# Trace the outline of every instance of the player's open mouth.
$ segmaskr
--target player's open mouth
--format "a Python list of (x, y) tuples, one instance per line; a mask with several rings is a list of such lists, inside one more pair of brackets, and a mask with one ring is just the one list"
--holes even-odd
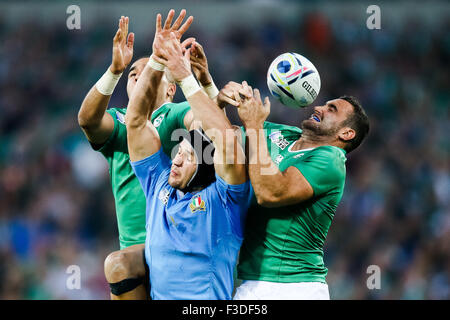
[(317, 116), (319, 115), (313, 114), (311, 117), (312, 119), (318, 122), (320, 122), (321, 121), (319, 117)]

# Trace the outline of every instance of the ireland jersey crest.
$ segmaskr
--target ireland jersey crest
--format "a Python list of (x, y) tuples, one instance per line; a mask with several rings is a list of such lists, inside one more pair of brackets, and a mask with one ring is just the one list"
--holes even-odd
[(164, 120), (165, 114), (164, 114), (162, 115), (161, 115), (154, 120), (153, 123), (154, 127), (157, 128), (159, 127), (162, 122), (163, 118)]
[(197, 211), (206, 211), (205, 204), (204, 200), (202, 199), (200, 195), (196, 195), (198, 196), (193, 197), (191, 202), (189, 206), (192, 213), (196, 212)]

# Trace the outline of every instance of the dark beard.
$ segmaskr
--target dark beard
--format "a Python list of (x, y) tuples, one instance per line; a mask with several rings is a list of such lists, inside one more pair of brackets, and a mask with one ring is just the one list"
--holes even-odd
[(337, 129), (331, 128), (325, 128), (321, 126), (315, 121), (310, 119), (306, 119), (301, 122), (301, 128), (304, 132), (306, 131), (315, 136), (333, 136), (337, 133)]

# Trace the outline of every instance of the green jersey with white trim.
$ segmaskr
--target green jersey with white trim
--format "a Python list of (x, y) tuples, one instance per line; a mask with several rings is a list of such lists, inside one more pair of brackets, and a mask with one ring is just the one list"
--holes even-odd
[[(146, 201), (141, 186), (132, 169), (129, 160), (129, 156), (127, 142), (127, 132), (125, 122), (125, 118), (126, 108), (111, 108), (106, 111), (114, 118), (114, 129), (107, 141), (99, 148), (93, 148), (102, 153), (108, 161), (110, 178), (115, 204), (119, 235), (120, 248), (122, 249), (132, 245), (145, 243), (146, 234), (145, 223)], [(190, 107), (186, 101), (181, 103), (168, 103), (164, 104), (154, 111), (151, 117), (151, 121), (158, 131), (164, 152), (170, 157), (173, 148), (178, 144), (178, 140), (172, 142), (172, 134), (175, 129), (186, 129), (184, 125), (184, 118)]]
[(327, 268), (323, 264), (323, 246), (338, 204), (342, 198), (344, 187), (346, 171), (345, 165), (346, 159), (344, 150), (333, 146), (322, 146), (314, 148), (295, 151), (290, 150), (301, 135), (301, 128), (265, 122), (264, 126), (269, 152), (273, 161), (282, 172), (291, 166), (296, 167), (310, 184), (314, 192), (313, 197), (308, 201), (288, 206), (273, 208), (265, 208), (257, 204), (255, 199), (248, 213), (246, 222), (244, 240), (240, 253), (238, 269), (238, 278), (245, 280), (259, 280), (277, 282), (319, 282), (326, 283)]

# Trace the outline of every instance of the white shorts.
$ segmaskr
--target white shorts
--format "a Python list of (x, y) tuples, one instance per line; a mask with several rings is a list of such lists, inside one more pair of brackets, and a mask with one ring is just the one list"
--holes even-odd
[(263, 281), (246, 280), (236, 289), (236, 293), (233, 299), (236, 300), (330, 300), (328, 285), (323, 283), (317, 282), (284, 283)]

